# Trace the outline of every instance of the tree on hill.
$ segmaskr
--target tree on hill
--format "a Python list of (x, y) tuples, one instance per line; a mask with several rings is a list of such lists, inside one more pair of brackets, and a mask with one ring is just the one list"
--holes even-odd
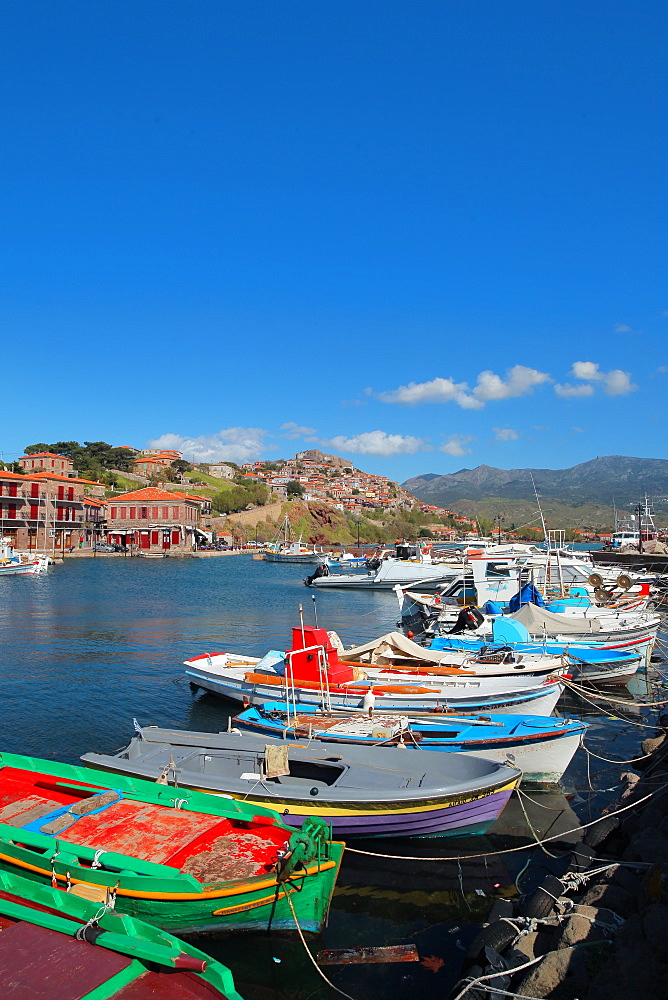
[(116, 468), (120, 471), (131, 471), (133, 467), (133, 456), (129, 449), (114, 447), (103, 441), (91, 442), (85, 441), (83, 446), (76, 441), (59, 441), (47, 444), (43, 442), (30, 445), (26, 447), (25, 454), (33, 454), (45, 451), (63, 455), (72, 461), (76, 470), (82, 475), (89, 478), (102, 478), (103, 471)]
[(286, 492), (288, 496), (298, 496), (300, 497), (304, 495), (305, 490), (301, 483), (295, 480), (290, 480), (286, 486)]

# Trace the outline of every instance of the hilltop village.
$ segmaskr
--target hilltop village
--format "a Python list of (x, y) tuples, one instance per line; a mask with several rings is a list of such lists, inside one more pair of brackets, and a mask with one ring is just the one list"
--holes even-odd
[[(386, 476), (362, 472), (342, 457), (311, 449), (278, 461), (195, 463), (176, 450), (142, 449), (96, 442), (58, 442), (27, 446), (25, 454), (0, 471), (0, 526), (3, 538), (17, 549), (62, 553), (116, 551), (135, 551), (147, 554), (186, 554), (213, 545), (243, 546), (272, 540), (287, 515), (295, 533), (314, 543), (391, 542), (395, 536), (449, 541), (474, 538), (493, 530), (501, 538), (538, 538), (538, 529), (530, 527), (519, 537), (512, 524), (502, 527), (420, 500)], [(572, 537), (591, 538), (593, 533), (573, 530)], [(605, 541), (610, 537), (599, 533), (596, 538)]]
[(308, 531), (325, 539), (337, 531), (342, 541), (353, 538), (352, 524), (363, 524), (362, 539), (368, 538), (373, 525), (377, 536), (383, 523), (392, 531), (395, 519), (407, 519), (416, 536), (422, 523), (422, 535), (450, 539), (463, 532), (474, 534), (477, 527), (450, 510), (420, 502), (387, 477), (361, 472), (344, 459), (312, 449), (278, 462), (192, 464), (178, 451), (60, 442), (61, 450), (33, 445), (8, 468), (0, 470), (0, 524), (3, 538), (18, 549), (64, 553), (108, 547), (118, 550), (132, 547), (145, 552), (184, 554), (217, 541), (238, 544), (248, 542), (251, 534), (259, 541), (278, 525), (285, 510)]

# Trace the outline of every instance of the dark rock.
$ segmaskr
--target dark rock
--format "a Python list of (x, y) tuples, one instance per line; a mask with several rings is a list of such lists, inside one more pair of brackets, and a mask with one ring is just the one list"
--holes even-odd
[(633, 860), (639, 860), (659, 865), (668, 865), (668, 838), (656, 829), (648, 827), (642, 830), (634, 836), (627, 849), (624, 853), (624, 857)]
[(635, 900), (632, 894), (621, 886), (609, 884), (593, 885), (581, 899), (582, 903), (589, 906), (604, 907), (613, 911), (623, 917), (629, 917), (636, 908)]
[(585, 954), (588, 948), (566, 948), (549, 952), (537, 966), (527, 971), (517, 985), (512, 986), (517, 993), (539, 998), (548, 997), (552, 1000), (572, 1000), (573, 997), (580, 996), (587, 988), (588, 978)]
[(525, 961), (536, 957), (535, 946), (538, 936), (538, 932), (530, 932), (523, 935), (515, 945), (513, 950), (522, 954)]
[(643, 755), (655, 753), (664, 742), (666, 738), (665, 733), (657, 737), (651, 737), (646, 739), (641, 742), (641, 750)]
[(636, 896), (641, 890), (643, 879), (642, 874), (636, 870), (621, 866), (614, 870), (609, 879), (610, 883), (625, 889)]
[(570, 948), (586, 941), (601, 940), (606, 936), (601, 928), (594, 924), (587, 916), (576, 913), (568, 917), (561, 926), (561, 931), (556, 944), (557, 949)]
[(642, 929), (649, 946), (655, 949), (658, 954), (663, 954), (668, 936), (668, 906), (662, 903), (654, 903), (646, 908), (641, 915)]
[[(614, 955), (598, 970), (598, 974), (594, 976), (587, 995), (587, 1000), (656, 1000), (668, 1000), (668, 970), (657, 959), (655, 951), (643, 940), (638, 941), (635, 932), (630, 935), (620, 935), (617, 940)], [(628, 924), (637, 919), (639, 925), (639, 918), (632, 917)]]

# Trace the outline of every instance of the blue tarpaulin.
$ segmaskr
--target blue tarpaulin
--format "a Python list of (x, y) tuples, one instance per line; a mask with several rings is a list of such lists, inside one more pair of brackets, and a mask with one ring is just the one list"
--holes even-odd
[(541, 608), (545, 607), (542, 596), (534, 584), (527, 584), (521, 588), (519, 592), (510, 599), (508, 607), (510, 613), (517, 611), (525, 604), (532, 603)]

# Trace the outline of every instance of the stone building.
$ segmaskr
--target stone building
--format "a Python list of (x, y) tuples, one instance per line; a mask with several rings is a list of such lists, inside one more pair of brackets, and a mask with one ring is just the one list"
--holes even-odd
[(107, 537), (109, 542), (135, 548), (148, 554), (182, 553), (195, 550), (199, 539), (205, 537), (200, 527), (201, 499), (171, 492), (155, 487), (146, 488), (119, 495), (107, 501)]
[(92, 544), (95, 537), (94, 526), (88, 521), (84, 493), (99, 489), (101, 485), (76, 477), (39, 472), (31, 477), (0, 470), (0, 536), (7, 539), (18, 550), (35, 550), (56, 554), (69, 549)]
[(46, 471), (65, 476), (76, 476), (72, 460), (65, 456), (53, 453), (45, 452), (41, 452), (19, 457), (18, 462), (21, 466), (25, 474), (29, 474), (33, 472)]

